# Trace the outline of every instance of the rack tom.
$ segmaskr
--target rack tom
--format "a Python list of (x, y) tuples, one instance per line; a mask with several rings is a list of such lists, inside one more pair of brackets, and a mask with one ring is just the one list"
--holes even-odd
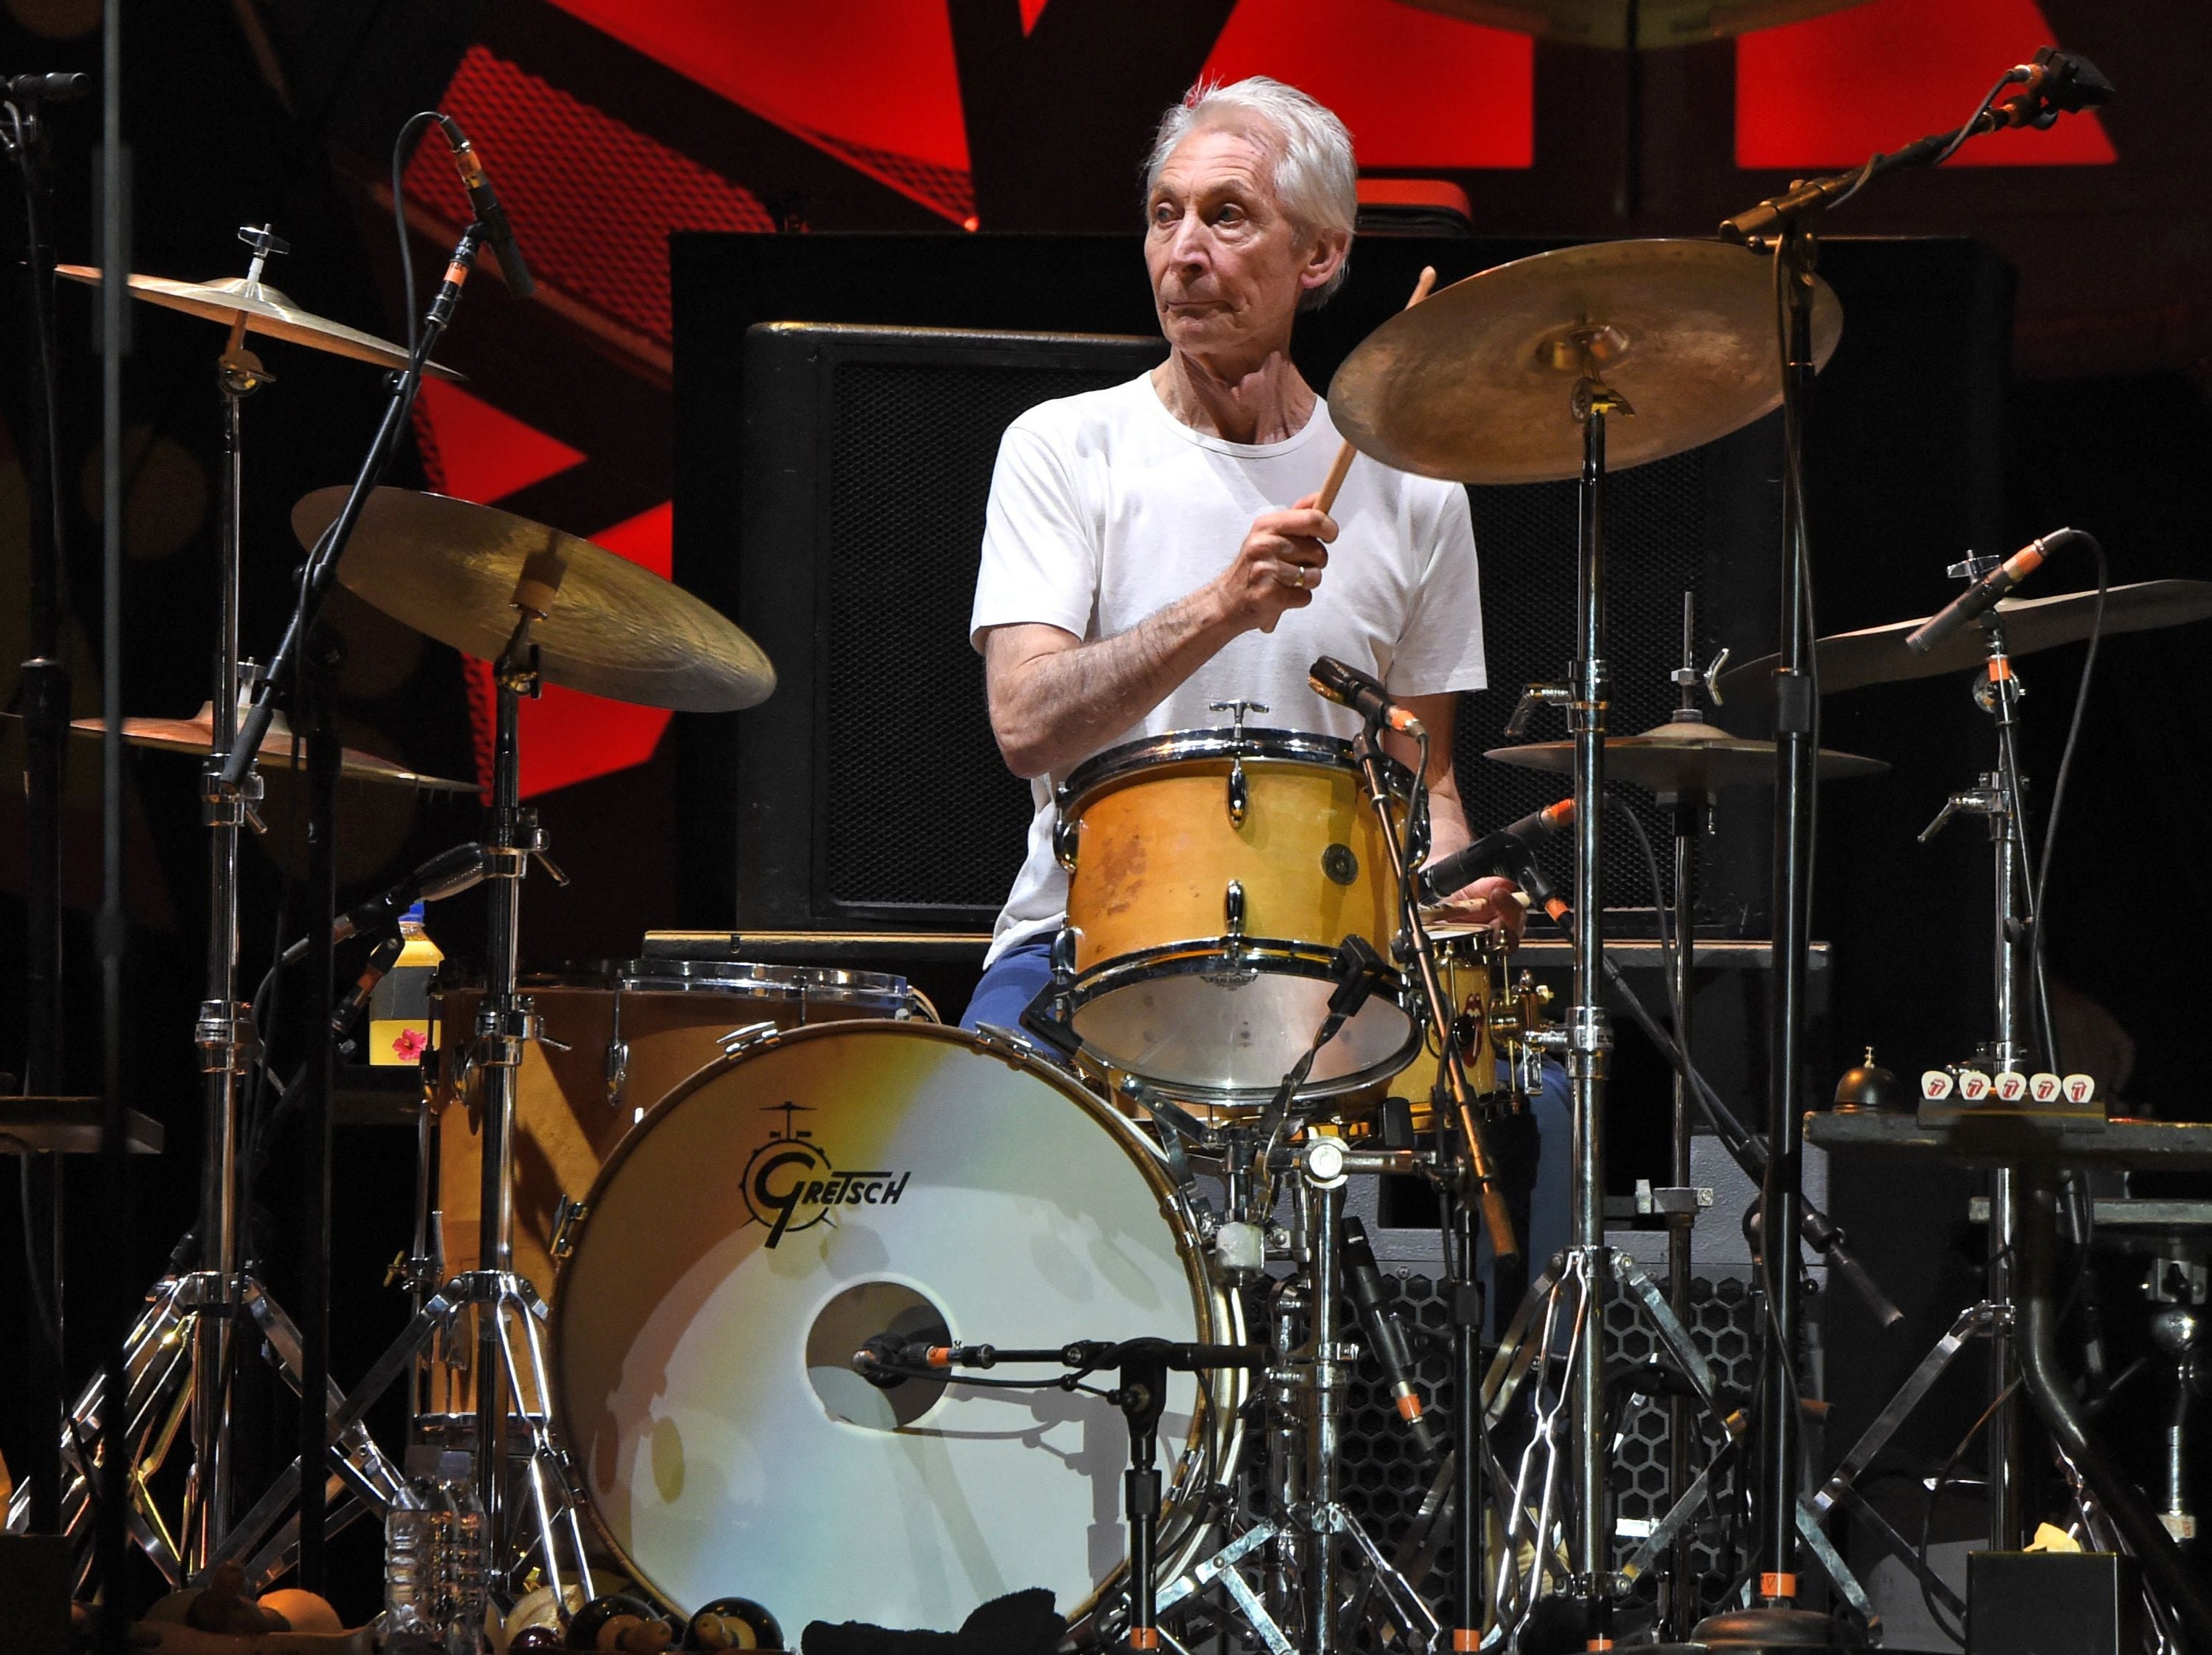
[[(1056, 849), (1069, 873), (1068, 939), (1073, 944), (1072, 1028), (1095, 1057), (1175, 1096), (1203, 1103), (1256, 1106), (1273, 1094), (1317, 1033), (1334, 985), (1332, 970), (1341, 939), (1358, 933), (1387, 960), (1398, 923), (1398, 894), (1387, 849), (1346, 742), (1299, 731), (1224, 729), (1179, 733), (1114, 748), (1079, 765), (1060, 791)], [(1413, 1057), (1420, 1040), (1395, 971), (1317, 1057), (1304, 1091), (1316, 1098), (1356, 1091), (1385, 1079)], [(1411, 793), (1411, 773), (1389, 762), (1391, 788), (1399, 809)]]

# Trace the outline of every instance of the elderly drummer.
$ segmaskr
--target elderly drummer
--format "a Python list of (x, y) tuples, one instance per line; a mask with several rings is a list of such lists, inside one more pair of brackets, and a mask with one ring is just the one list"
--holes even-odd
[[(970, 632), (986, 662), (992, 726), (1010, 767), (1032, 780), (1036, 808), (1025, 862), (1000, 919), (970, 1019), (1012, 1024), (1047, 978), (1047, 950), (1066, 911), (1066, 876), (1052, 853), (1053, 784), (1091, 754), (1143, 737), (1223, 724), (1212, 704), (1243, 699), (1268, 707), (1263, 724), (1351, 737), (1359, 717), (1319, 698), (1306, 682), (1310, 663), (1326, 653), (1371, 673), (1432, 732), (1428, 773), (1436, 857), (1470, 838), (1450, 759), (1457, 693), (1485, 684), (1475, 548), (1465, 491), (1361, 460), (1328, 514), (1313, 501), (1340, 442), (1326, 407), (1288, 355), (1295, 314), (1324, 302), (1344, 281), (1356, 202), (1352, 141), (1337, 117), (1295, 88), (1256, 77), (1194, 93), (1165, 116), (1146, 169), (1146, 264), (1170, 359), (1145, 378), (1031, 409), (1008, 428), (994, 473)], [(1507, 880), (1489, 879), (1461, 894), (1455, 918), (1517, 930), (1522, 915)], [(1417, 764), (1415, 745), (1393, 734), (1395, 757)]]
[[(1049, 979), (1048, 948), (1065, 916), (1068, 881), (1054, 852), (1054, 785), (1085, 757), (1136, 739), (1223, 724), (1215, 702), (1264, 704), (1266, 725), (1351, 737), (1361, 719), (1313, 693), (1307, 670), (1324, 653), (1369, 672), (1428, 727), (1433, 856), (1449, 853), (1471, 838), (1451, 763), (1457, 694), (1485, 686), (1476, 550), (1465, 490), (1360, 459), (1327, 514), (1314, 503), (1340, 442), (1326, 405), (1290, 360), (1295, 316), (1325, 302), (1344, 282), (1356, 210), (1356, 168), (1350, 136), (1339, 118), (1304, 93), (1263, 76), (1223, 86), (1199, 87), (1164, 117), (1146, 167), (1146, 264), (1170, 358), (1148, 374), (1114, 388), (1046, 403), (1017, 418), (1003, 439), (990, 493), (970, 635), (985, 658), (992, 727), (1010, 768), (1031, 780), (1036, 808), (1024, 862), (996, 925), (985, 973), (963, 1022), (1012, 1025)], [(1518, 933), (1523, 914), (1510, 881), (1492, 878), (1460, 894), (1453, 918)], [(1415, 744), (1391, 735), (1395, 757), (1418, 764)]]

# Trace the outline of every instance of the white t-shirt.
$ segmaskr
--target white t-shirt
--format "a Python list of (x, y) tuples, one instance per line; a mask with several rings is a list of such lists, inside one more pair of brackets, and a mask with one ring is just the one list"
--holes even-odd
[[(970, 636), (980, 650), (984, 629), (1012, 623), (1050, 623), (1088, 642), (1121, 634), (1212, 579), (1233, 560), (1254, 518), (1319, 490), (1341, 440), (1320, 399), (1303, 429), (1282, 443), (1244, 446), (1193, 429), (1167, 410), (1146, 375), (1115, 387), (1045, 403), (1020, 415), (1003, 436), (990, 491)], [(1460, 485), (1404, 474), (1363, 456), (1354, 463), (1331, 512), (1340, 530), (1312, 603), (1285, 611), (1273, 633), (1240, 634), (1135, 724), (1100, 744), (1101, 750), (1152, 736), (1229, 724), (1210, 704), (1239, 698), (1266, 705), (1248, 724), (1352, 737), (1359, 716), (1316, 694), (1306, 680), (1311, 662), (1326, 653), (1371, 673), (1398, 696), (1477, 689), (1486, 685), (1475, 549), (1467, 497)], [(1062, 923), (1068, 886), (1051, 845), (1060, 772), (1032, 782), (1036, 808), (1024, 863), (996, 924), (988, 960)]]

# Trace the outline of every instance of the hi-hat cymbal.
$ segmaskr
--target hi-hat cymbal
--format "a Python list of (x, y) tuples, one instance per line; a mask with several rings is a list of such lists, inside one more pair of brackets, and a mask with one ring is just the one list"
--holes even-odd
[[(1986, 659), (1986, 636), (1978, 624), (1964, 627), (1924, 655), (1912, 652), (1903, 640), (1925, 622), (1923, 617), (1821, 638), (1815, 644), (1819, 689), (1826, 694), (1973, 669)], [(2108, 587), (2101, 631), (2106, 635), (2179, 625), (2212, 617), (2212, 581), (2161, 579)], [(2095, 592), (2082, 591), (2030, 599), (2001, 601), (1995, 611), (2002, 619), (2007, 652), (2015, 657), (2083, 640), (2090, 635), (2095, 612)], [(1777, 656), (1768, 654), (1724, 673), (1719, 682), (1727, 697), (1748, 700), (1771, 699)]]
[[(1660, 793), (1710, 794), (1728, 786), (1774, 783), (1777, 743), (1733, 736), (1701, 719), (1673, 720), (1640, 736), (1609, 738), (1605, 744), (1606, 780), (1634, 784)], [(1557, 773), (1571, 773), (1574, 762), (1574, 743), (1562, 741), (1492, 749), (1485, 756), (1510, 766)], [(1877, 774), (1889, 767), (1886, 762), (1837, 750), (1823, 749), (1818, 755), (1818, 776), (1825, 781)]]
[[(243, 316), (246, 330), (387, 367), (405, 367), (409, 353), (401, 346), (302, 310), (276, 288), (234, 278), (198, 283), (132, 273), (126, 281), (133, 298), (229, 325)], [(60, 264), (57, 275), (95, 288), (102, 283), (103, 273), (98, 267)], [(448, 380), (464, 377), (433, 361), (426, 366), (426, 373)]]
[[(125, 718), (121, 727), (125, 744), (141, 748), (188, 753), (204, 759), (210, 753), (215, 739), (211, 703), (205, 703), (191, 718)], [(390, 761), (349, 747), (343, 749), (340, 774), (343, 779), (416, 787), (424, 791), (473, 793), (477, 785), (417, 773)], [(276, 715), (258, 753), (257, 763), (264, 770), (293, 768), (292, 735), (281, 712)], [(103, 731), (102, 721), (95, 718), (72, 721), (71, 730), (97, 738)]]
[(1732, 37), (1849, 9), (1864, 0), (1400, 0), (1404, 3), (1472, 22), (1572, 45), (1620, 49), (1656, 50)]
[[(751, 639), (714, 609), (653, 573), (581, 539), (495, 509), (434, 494), (380, 487), (368, 501), (337, 572), (342, 584), (394, 619), (470, 655), (495, 662), (504, 652), (518, 618), (511, 600), (526, 561), (541, 552), (556, 555), (563, 571), (550, 610), (532, 627), (542, 676), (550, 683), (615, 700), (682, 711), (726, 711), (750, 707), (766, 699), (775, 686), (775, 669)], [(312, 546), (337, 516), (349, 491), (336, 487), (311, 493), (295, 505), (292, 525), (303, 545)]]
[[(1772, 263), (1747, 249), (1715, 241), (1648, 239), (1566, 248), (1502, 264), (1444, 288), (1386, 321), (1346, 359), (1328, 387), (1329, 412), (1339, 430), (1363, 453), (1416, 474), (1473, 483), (1547, 482), (1578, 475), (1584, 439), (1572, 402), (1586, 360), (1632, 410), (1607, 419), (1607, 466), (1615, 471), (1668, 457), (1725, 436), (1778, 407), (1782, 391)], [(1816, 278), (1813, 327), (1815, 364), (1825, 365), (1841, 335), (1842, 309), (1832, 289)]]

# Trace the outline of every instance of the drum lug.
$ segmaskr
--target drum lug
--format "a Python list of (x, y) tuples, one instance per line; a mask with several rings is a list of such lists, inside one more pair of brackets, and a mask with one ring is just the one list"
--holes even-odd
[(557, 1200), (549, 1252), (555, 1260), (565, 1260), (572, 1253), (577, 1234), (591, 1210), (588, 1205), (575, 1201), (564, 1192)]
[(761, 1021), (735, 1028), (722, 1036), (719, 1044), (724, 1058), (733, 1058), (772, 1041), (781, 1031), (778, 1024), (772, 1021)]
[(1070, 817), (1064, 803), (1059, 809), (1052, 832), (1053, 847), (1055, 858), (1065, 870), (1072, 873), (1076, 870), (1080, 833), (1080, 820)]
[(1246, 896), (1241, 881), (1231, 880), (1224, 891), (1224, 928), (1228, 935), (1239, 937), (1244, 934), (1246, 924)]
[(608, 1106), (617, 1109), (623, 1101), (629, 1060), (629, 1046), (626, 1040), (617, 1038), (610, 1042), (605, 1056), (605, 1072)]
[(1227, 778), (1227, 809), (1231, 826), (1240, 829), (1246, 821), (1249, 810), (1249, 783), (1240, 757), (1233, 759)]

